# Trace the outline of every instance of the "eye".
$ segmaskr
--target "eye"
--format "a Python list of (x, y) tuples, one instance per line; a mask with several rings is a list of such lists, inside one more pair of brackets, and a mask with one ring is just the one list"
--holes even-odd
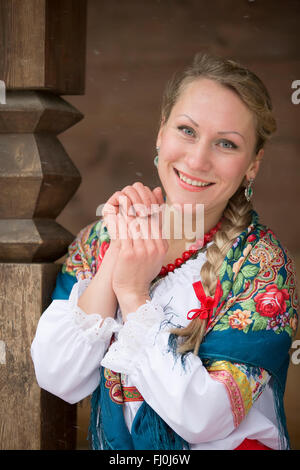
[(195, 134), (194, 130), (191, 127), (183, 125), (182, 126), (178, 126), (178, 129), (184, 133), (186, 135), (190, 137), (194, 136)]
[(231, 141), (224, 139), (223, 139), (218, 143), (225, 149), (236, 149), (237, 147), (238, 146)]

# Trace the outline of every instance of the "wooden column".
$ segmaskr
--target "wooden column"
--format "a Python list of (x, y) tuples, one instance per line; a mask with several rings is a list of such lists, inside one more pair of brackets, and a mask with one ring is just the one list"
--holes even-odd
[[(0, 83), (2, 87), (0, 105), (0, 397), (0, 449), (73, 449), (76, 444), (76, 405), (72, 406), (42, 390), (37, 385), (30, 353), (30, 347), (40, 315), (50, 303), (56, 276), (61, 265), (53, 263), (66, 253), (67, 247), (74, 237), (55, 220), (77, 189), (81, 180), (80, 175), (58, 139), (57, 135), (83, 119), (83, 115), (59, 95), (79, 95), (84, 93), (86, 28), (86, 0), (0, 0)], [(6, 89), (6, 100), (3, 100), (3, 82)]]

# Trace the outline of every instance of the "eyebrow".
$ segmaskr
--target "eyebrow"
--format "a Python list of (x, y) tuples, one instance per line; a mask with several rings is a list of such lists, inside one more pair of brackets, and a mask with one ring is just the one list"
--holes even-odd
[(178, 118), (180, 116), (184, 116), (188, 118), (196, 127), (199, 127), (199, 125), (189, 116), (185, 114), (180, 114), (179, 116), (178, 114)]
[[(219, 131), (218, 134), (236, 134), (240, 136), (245, 140), (244, 136), (238, 132), (236, 131)], [(184, 116), (188, 118), (196, 127), (199, 127), (199, 125), (189, 116), (185, 114), (180, 114), (179, 116), (178, 114), (178, 118), (180, 116)]]
[(244, 142), (245, 140), (245, 139), (243, 135), (236, 131), (219, 131), (218, 134), (236, 134), (243, 138)]

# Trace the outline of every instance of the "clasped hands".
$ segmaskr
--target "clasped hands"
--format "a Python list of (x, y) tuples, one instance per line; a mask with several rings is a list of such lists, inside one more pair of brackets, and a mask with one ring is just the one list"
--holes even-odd
[(111, 239), (110, 245), (105, 256), (113, 257), (115, 261), (112, 268), (112, 286), (122, 311), (123, 315), (135, 310), (149, 298), (149, 288), (151, 282), (159, 273), (169, 246), (167, 241), (162, 237), (162, 209), (164, 202), (161, 187), (152, 190), (138, 181), (131, 186), (127, 186), (121, 191), (114, 193), (104, 206), (102, 213), (104, 221)]

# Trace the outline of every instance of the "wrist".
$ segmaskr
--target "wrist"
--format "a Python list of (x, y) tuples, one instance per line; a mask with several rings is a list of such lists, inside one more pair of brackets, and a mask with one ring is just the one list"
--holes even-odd
[(123, 320), (125, 321), (127, 317), (128, 314), (136, 311), (141, 305), (145, 304), (147, 300), (151, 300), (149, 294), (149, 293), (140, 293), (132, 292), (134, 293), (125, 292), (127, 293), (122, 293), (116, 294), (118, 301), (122, 314)]

